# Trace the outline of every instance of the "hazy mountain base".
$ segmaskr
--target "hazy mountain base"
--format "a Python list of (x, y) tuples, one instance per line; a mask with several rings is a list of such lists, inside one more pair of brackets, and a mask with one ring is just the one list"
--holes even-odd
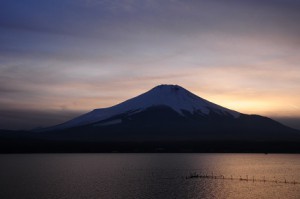
[(177, 139), (172, 141), (160, 140), (144, 141), (136, 139), (135, 141), (108, 140), (104, 141), (98, 140), (90, 141), (55, 139), (45, 138), (44, 135), (36, 136), (33, 132), (17, 131), (0, 131), (0, 153), (83, 153), (91, 153), (101, 152), (105, 153), (116, 152), (126, 153), (127, 152), (142, 153), (155, 152), (153, 153), (168, 152), (204, 152), (202, 153), (212, 152), (258, 153), (300, 153), (300, 141), (260, 141), (230, 140), (213, 140), (209, 139), (187, 140), (183, 140)]
[[(230, 152), (241, 153), (245, 152), (250, 153), (300, 153), (300, 141), (256, 141), (234, 140), (195, 140), (181, 140), (179, 139), (171, 141), (161, 140), (144, 141), (136, 139), (135, 141), (123, 141), (119, 140), (113, 141), (106, 140), (106, 141), (97, 140), (93, 141), (67, 140), (41, 139), (43, 138), (32, 137), (30, 132), (15, 132), (14, 135), (4, 136), (0, 136), (0, 153), (78, 153), (87, 152), (85, 153), (96, 152), (142, 152), (200, 152)], [(23, 134), (21, 138), (19, 135), (25, 133), (28, 135), (26, 138)]]

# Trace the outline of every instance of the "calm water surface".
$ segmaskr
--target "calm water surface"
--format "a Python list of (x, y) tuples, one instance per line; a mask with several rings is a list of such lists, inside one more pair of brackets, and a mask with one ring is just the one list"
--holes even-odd
[(253, 198), (300, 198), (300, 184), (289, 184), (270, 182), (258, 182), (234, 180), (208, 179), (185, 179), (192, 172), (220, 175), (238, 177), (246, 177), (258, 179), (274, 179), (300, 182), (300, 155), (262, 154), (24, 154), (15, 154), (13, 155), (0, 155), (0, 199), (79, 199), (150, 198), (160, 198), (164, 199), (173, 198), (239, 198), (247, 199)]

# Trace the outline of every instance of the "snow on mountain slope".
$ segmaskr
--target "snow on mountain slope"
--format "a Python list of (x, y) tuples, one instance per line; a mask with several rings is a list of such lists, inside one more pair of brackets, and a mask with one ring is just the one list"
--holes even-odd
[(227, 116), (230, 115), (236, 118), (239, 117), (240, 113), (217, 105), (199, 97), (185, 89), (177, 85), (161, 85), (154, 88), (149, 91), (138, 96), (116, 105), (108, 108), (96, 109), (90, 112), (80, 116), (74, 119), (54, 127), (54, 129), (62, 129), (85, 125), (101, 121), (112, 117), (118, 115), (126, 113), (133, 114), (144, 110), (150, 107), (163, 105), (171, 108), (180, 114), (184, 116), (183, 111), (187, 111), (191, 113), (196, 113), (206, 115), (208, 115), (213, 109), (214, 113)]

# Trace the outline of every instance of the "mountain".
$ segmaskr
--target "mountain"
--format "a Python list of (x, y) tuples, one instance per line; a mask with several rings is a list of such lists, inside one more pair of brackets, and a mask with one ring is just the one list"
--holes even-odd
[[(31, 142), (25, 146), (33, 146), (38, 145), (38, 149), (46, 147), (46, 151), (53, 151), (53, 146), (57, 152), (64, 151), (77, 151), (106, 152), (115, 150), (128, 152), (137, 151), (155, 151), (158, 149), (171, 152), (178, 151), (193, 151), (208, 152), (215, 151), (219, 152), (228, 151), (232, 152), (265, 151), (274, 151), (278, 152), (291, 151), (296, 151), (300, 152), (300, 132), (296, 130), (283, 125), (269, 118), (257, 115), (248, 115), (231, 110), (208, 101), (200, 97), (177, 85), (160, 85), (138, 96), (116, 105), (108, 108), (97, 109), (66, 122), (55, 126), (28, 133), (22, 139)], [(10, 140), (15, 140), (10, 135), (6, 133), (4, 137)], [(25, 133), (16, 133), (23, 136)]]
[[(60, 137), (63, 139), (86, 140), (119, 140), (128, 141), (137, 140), (141, 141), (158, 140), (224, 140), (254, 140), (259, 141), (282, 140), (292, 140), (299, 137), (299, 132), (268, 118), (256, 115), (248, 115), (231, 110), (208, 101), (200, 97), (177, 85), (161, 85), (152, 89), (145, 93), (114, 106), (107, 108), (97, 109), (59, 125), (42, 130), (47, 134), (54, 139)], [(59, 137), (56, 133), (54, 138), (50, 132), (60, 132)]]
[(196, 115), (207, 116), (214, 113), (223, 117), (231, 117), (238, 118), (240, 115), (240, 113), (225, 108), (210, 102), (197, 96), (196, 95), (181, 87), (176, 85), (160, 85), (143, 94), (119, 104), (109, 108), (97, 109), (57, 126), (52, 128), (52, 130), (56, 130), (76, 127), (86, 125), (111, 125), (121, 123), (124, 117), (130, 118), (129, 117), (146, 111), (152, 109), (165, 107), (173, 111), (179, 116), (186, 118), (190, 117), (192, 115)]

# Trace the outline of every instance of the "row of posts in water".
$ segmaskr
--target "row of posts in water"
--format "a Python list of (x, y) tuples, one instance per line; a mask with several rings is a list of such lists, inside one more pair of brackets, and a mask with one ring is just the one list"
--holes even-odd
[(187, 176), (186, 175), (186, 179), (200, 178), (209, 179), (213, 179), (230, 180), (235, 180), (244, 181), (249, 182), (247, 181), (258, 182), (270, 182), (277, 183), (292, 184), (297, 185), (295, 184), (300, 184), (300, 182), (292, 181), (287, 181), (286, 179), (282, 180), (278, 180), (274, 178), (275, 179), (269, 180), (271, 179), (266, 179), (264, 175), (262, 178), (255, 178), (255, 176), (250, 177), (249, 178), (247, 174), (245, 177), (240, 176), (238, 177), (229, 176), (219, 175), (214, 175), (213, 171), (210, 175), (206, 174), (199, 174), (195, 172)]

